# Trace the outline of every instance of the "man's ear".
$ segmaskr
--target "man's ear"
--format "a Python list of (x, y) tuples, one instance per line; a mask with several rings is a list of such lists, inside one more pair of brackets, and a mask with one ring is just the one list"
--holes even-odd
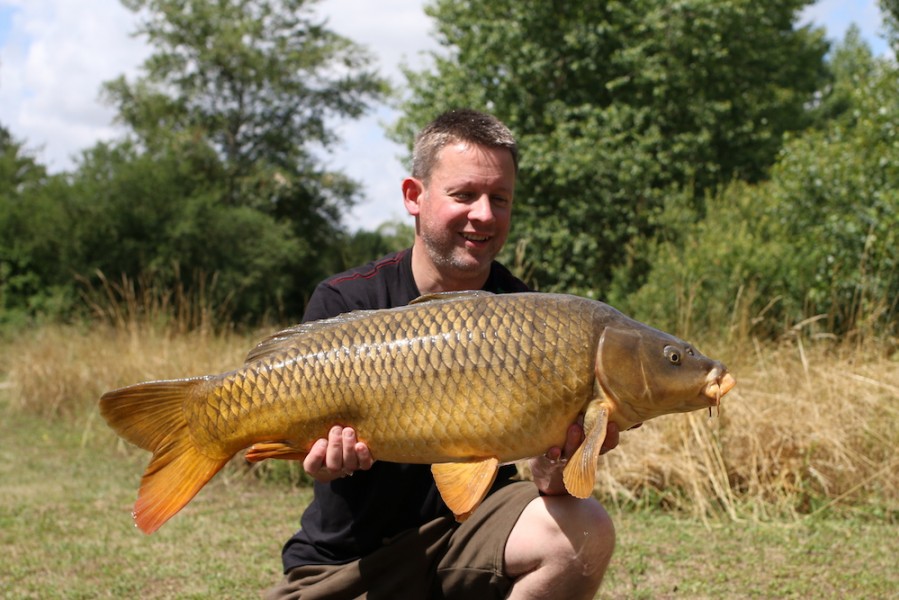
[(418, 216), (420, 212), (420, 202), (424, 193), (424, 185), (419, 179), (408, 177), (402, 181), (402, 189), (404, 202), (407, 212), (412, 216)]

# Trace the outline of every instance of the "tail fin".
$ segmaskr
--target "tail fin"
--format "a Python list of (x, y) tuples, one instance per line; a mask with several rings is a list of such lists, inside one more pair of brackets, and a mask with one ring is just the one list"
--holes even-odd
[(143, 383), (105, 393), (100, 400), (100, 411), (110, 427), (126, 440), (154, 454), (143, 476), (133, 514), (136, 525), (147, 534), (152, 533), (188, 503), (198, 492), (227, 462), (229, 458), (213, 458), (205, 455), (192, 441), (182, 406), (192, 395), (196, 387), (205, 384), (206, 378), (189, 379)]

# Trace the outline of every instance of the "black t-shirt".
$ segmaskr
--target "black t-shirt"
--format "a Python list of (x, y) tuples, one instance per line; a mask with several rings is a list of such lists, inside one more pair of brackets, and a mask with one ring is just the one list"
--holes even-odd
[[(315, 483), (313, 500), (302, 516), (301, 529), (284, 546), (282, 556), (284, 571), (306, 564), (343, 564), (367, 555), (401, 532), (418, 527), (438, 517), (451, 514), (439, 495), (428, 465), (402, 464), (377, 461), (369, 471), (357, 471), (352, 477), (342, 478), (327, 484)], [(307, 306), (304, 321), (323, 319), (354, 310), (391, 308), (406, 305), (420, 295), (412, 275), (411, 250), (407, 249), (335, 276), (318, 285)], [(499, 263), (494, 262), (484, 290), (499, 293), (526, 292), (529, 288)], [(513, 465), (501, 467), (491, 492), (507, 484), (516, 473)]]

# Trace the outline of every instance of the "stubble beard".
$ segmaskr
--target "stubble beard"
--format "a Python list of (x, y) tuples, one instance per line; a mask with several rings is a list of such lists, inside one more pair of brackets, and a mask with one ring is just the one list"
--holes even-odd
[(490, 256), (489, 260), (485, 261), (469, 254), (466, 249), (457, 245), (450, 239), (442, 239), (422, 233), (421, 238), (426, 251), (432, 263), (440, 270), (444, 272), (457, 272), (469, 276), (474, 275), (481, 271), (488, 271), (494, 255)]

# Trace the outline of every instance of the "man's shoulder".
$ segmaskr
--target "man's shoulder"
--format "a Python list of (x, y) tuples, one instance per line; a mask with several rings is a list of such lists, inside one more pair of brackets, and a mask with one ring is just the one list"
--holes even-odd
[(398, 275), (404, 262), (408, 258), (409, 248), (392, 253), (373, 261), (347, 270), (332, 276), (323, 281), (320, 285), (324, 285), (332, 287), (363, 286), (371, 282)]
[(327, 318), (345, 312), (356, 310), (389, 308), (408, 303), (417, 295), (410, 272), (410, 253), (408, 249), (393, 253), (361, 266), (352, 268), (330, 277), (319, 284), (314, 291), (308, 303), (304, 320)]

